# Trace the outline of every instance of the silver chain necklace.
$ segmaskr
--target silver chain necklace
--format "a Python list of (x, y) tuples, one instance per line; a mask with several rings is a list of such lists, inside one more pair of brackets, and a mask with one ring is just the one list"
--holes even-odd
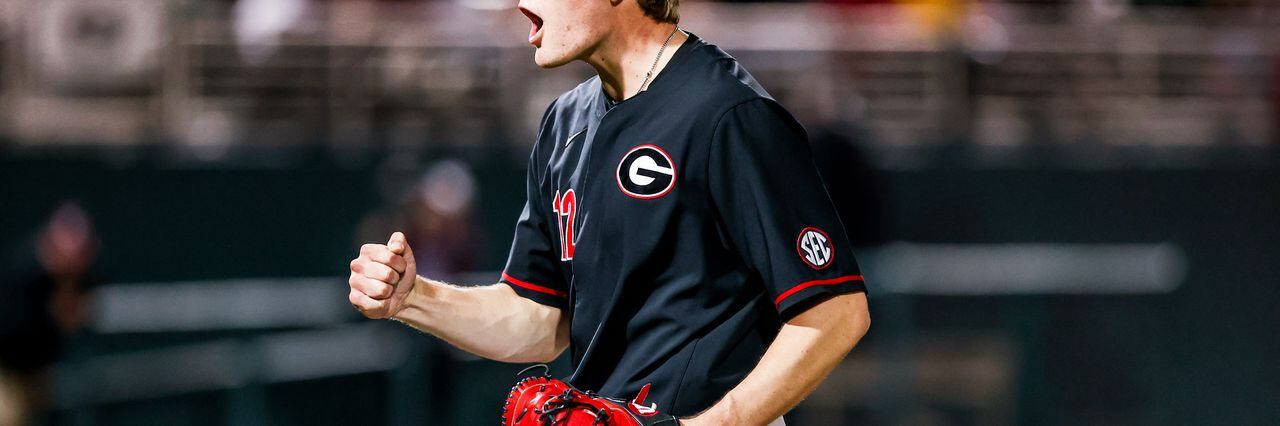
[(653, 63), (644, 80), (638, 93), (646, 90), (652, 76), (653, 75), (666, 47), (679, 29), (677, 25), (669, 35), (661, 46), (657, 55)]

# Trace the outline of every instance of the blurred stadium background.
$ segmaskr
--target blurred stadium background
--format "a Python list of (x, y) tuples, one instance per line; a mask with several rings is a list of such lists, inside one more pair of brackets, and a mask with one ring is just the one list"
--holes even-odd
[[(470, 285), (496, 281), (521, 204), (524, 166), (538, 116), (552, 98), (592, 74), (584, 64), (540, 72), (524, 42), (528, 24), (508, 0), (404, 1), (307, 0), (0, 0), (0, 360), (0, 422), (62, 425), (483, 424), (493, 421), (519, 366), (477, 360), (397, 324), (362, 320), (345, 302), (347, 263), (362, 242), (383, 241), (392, 230), (406, 230), (427, 274)], [(716, 3), (684, 1), (682, 26), (735, 54), (806, 126), (869, 281), (875, 325), (867, 339), (817, 392), (788, 417), (789, 424), (982, 425), (1023, 424), (1278, 424), (1280, 413), (1280, 44), (1280, 2), (1240, 0)]]

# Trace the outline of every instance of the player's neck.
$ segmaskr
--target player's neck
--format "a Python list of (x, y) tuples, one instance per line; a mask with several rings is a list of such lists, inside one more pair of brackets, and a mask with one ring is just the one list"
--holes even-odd
[[(649, 80), (650, 85), (674, 55), (679, 46), (688, 38), (683, 32), (677, 31), (672, 35), (675, 25), (670, 23), (654, 24), (646, 18), (643, 23), (618, 29), (584, 60), (598, 72), (604, 92), (613, 100), (622, 101), (639, 93), (651, 68), (655, 70)], [(661, 49), (662, 54), (655, 69), (653, 64)], [(670, 35), (671, 39), (664, 50), (662, 46)]]

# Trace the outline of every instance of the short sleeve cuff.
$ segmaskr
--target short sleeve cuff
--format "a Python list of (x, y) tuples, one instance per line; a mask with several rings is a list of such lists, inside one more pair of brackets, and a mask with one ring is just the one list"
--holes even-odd
[(802, 282), (795, 285), (779, 294), (775, 299), (775, 305), (783, 322), (787, 321), (815, 305), (832, 297), (843, 294), (859, 292), (866, 292), (863, 275), (846, 275), (834, 278)]
[(516, 278), (504, 272), (501, 277), (501, 282), (511, 286), (516, 293), (522, 297), (529, 299), (537, 303), (561, 309), (567, 308), (568, 304), (567, 292)]

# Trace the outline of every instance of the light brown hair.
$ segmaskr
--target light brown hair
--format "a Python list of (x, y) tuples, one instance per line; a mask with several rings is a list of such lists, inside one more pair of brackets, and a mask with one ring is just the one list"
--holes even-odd
[(679, 0), (637, 0), (638, 4), (645, 14), (660, 23), (678, 23), (679, 19), (678, 7), (679, 5)]

